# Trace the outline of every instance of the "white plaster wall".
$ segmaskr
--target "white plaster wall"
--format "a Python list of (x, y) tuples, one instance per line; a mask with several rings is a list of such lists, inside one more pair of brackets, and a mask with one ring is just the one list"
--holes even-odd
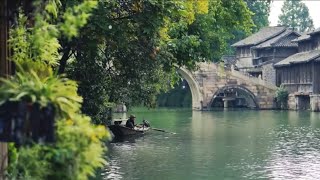
[(241, 57), (237, 60), (236, 65), (238, 68), (242, 68), (253, 67), (252, 59), (251, 55), (250, 57)]

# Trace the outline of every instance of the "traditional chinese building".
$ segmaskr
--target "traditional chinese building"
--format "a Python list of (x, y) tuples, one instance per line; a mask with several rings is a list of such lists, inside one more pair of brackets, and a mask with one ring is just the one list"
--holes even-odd
[(284, 27), (265, 27), (258, 32), (232, 45), (232, 46), (236, 48), (236, 66), (240, 71), (248, 73), (253, 76), (260, 77), (265, 80), (273, 84), (277, 83), (276, 82), (276, 74), (273, 65), (278, 62), (298, 52), (298, 46), (297, 42), (291, 42), (300, 36), (300, 34), (289, 29)]
[(290, 109), (310, 109), (314, 111), (320, 111), (320, 28), (319, 28), (309, 33), (307, 33), (298, 38), (292, 41), (298, 43), (298, 48), (299, 52), (275, 64), (277, 78), (276, 85), (283, 85), (287, 89), (290, 94), (288, 104)]

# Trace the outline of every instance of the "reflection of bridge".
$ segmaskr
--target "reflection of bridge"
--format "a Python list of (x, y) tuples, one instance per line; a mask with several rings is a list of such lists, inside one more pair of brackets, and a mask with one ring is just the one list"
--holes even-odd
[[(225, 107), (237, 105), (244, 105), (247, 107), (265, 109), (270, 109), (274, 107), (274, 97), (276, 89), (275, 86), (255, 77), (250, 77), (245, 75), (240, 72), (233, 70), (226, 70), (222, 67), (213, 63), (201, 63), (196, 71), (192, 72), (184, 68), (180, 68), (179, 72), (184, 78), (188, 83), (191, 90), (192, 96), (192, 105), (193, 109), (198, 110), (204, 110), (209, 109), (219, 103)], [(241, 101), (245, 99), (245, 102)]]

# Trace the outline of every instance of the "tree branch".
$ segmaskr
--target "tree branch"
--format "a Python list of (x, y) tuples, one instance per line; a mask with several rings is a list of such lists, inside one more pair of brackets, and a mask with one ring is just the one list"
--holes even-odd
[(67, 61), (70, 57), (72, 53), (70, 53), (71, 49), (71, 48), (69, 45), (68, 47), (64, 49), (63, 54), (63, 55), (60, 60), (60, 65), (58, 70), (58, 74), (60, 74), (64, 73), (66, 67)]

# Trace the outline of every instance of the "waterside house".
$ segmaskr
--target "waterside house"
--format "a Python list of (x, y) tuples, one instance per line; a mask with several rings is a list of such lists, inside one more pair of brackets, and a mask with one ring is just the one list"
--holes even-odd
[(232, 45), (232, 46), (236, 48), (236, 68), (243, 72), (248, 73), (252, 76), (259, 77), (273, 84), (276, 84), (276, 73), (273, 65), (278, 62), (298, 52), (298, 43), (292, 41), (300, 36), (300, 34), (288, 28), (284, 27), (265, 27), (256, 33)]
[(289, 109), (295, 109), (293, 110), (304, 109), (309, 109), (313, 111), (320, 111), (320, 27), (312, 32), (304, 34), (298, 38), (292, 41), (298, 43), (298, 48), (299, 52), (275, 64), (277, 80), (276, 81), (277, 86), (282, 85), (288, 90), (289, 94), (289, 98), (288, 103)]

